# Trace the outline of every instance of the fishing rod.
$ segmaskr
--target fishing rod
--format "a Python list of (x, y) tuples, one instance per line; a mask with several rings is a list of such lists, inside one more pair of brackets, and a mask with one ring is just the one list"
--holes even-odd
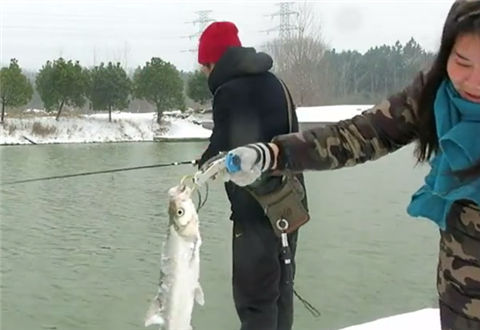
[(198, 160), (190, 160), (188, 161), (184, 161), (168, 163), (150, 165), (140, 166), (134, 167), (120, 168), (105, 170), (98, 171), (86, 172), (71, 174), (55, 176), (28, 179), (5, 182), (1, 183), (1, 185), (10, 185), (30, 182), (43, 181), (57, 179), (69, 178), (73, 177), (93, 175), (109, 173), (128, 171), (134, 170), (155, 168), (171, 166), (184, 165), (188, 164), (195, 165), (198, 163)]

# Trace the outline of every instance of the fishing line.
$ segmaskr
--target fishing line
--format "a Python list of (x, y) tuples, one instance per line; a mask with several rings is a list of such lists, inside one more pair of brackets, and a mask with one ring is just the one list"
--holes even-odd
[(208, 199), (209, 192), (209, 188), (208, 183), (205, 183), (205, 197), (206, 198), (202, 199), (202, 194), (200, 190), (200, 186), (196, 186), (195, 189), (197, 193), (198, 200), (197, 209), (196, 211), (199, 212), (201, 208), (205, 205)]
[(209, 191), (209, 187), (208, 183), (205, 183), (205, 198), (201, 204), (199, 204), (199, 210), (205, 205), (208, 199)]
[(305, 299), (299, 295), (295, 289), (293, 289), (293, 291), (296, 297), (302, 302), (304, 306), (314, 317), (318, 317), (321, 316), (321, 313), (310, 303)]
[(197, 193), (198, 201), (197, 207), (196, 209), (197, 213), (198, 213), (201, 207), (202, 203), (202, 196), (199, 188), (195, 189)]
[(69, 178), (73, 177), (93, 175), (111, 173), (127, 171), (143, 169), (155, 168), (181, 165), (190, 164), (194, 165), (197, 164), (197, 160), (192, 160), (188, 161), (184, 161), (168, 163), (142, 166), (122, 168), (113, 169), (97, 171), (79, 173), (46, 177), (21, 180), (3, 182), (0, 185), (11, 185), (31, 182), (42, 181), (57, 179)]

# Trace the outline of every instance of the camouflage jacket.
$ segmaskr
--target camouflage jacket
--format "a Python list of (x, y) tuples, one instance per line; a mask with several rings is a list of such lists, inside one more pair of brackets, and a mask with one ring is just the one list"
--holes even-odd
[[(418, 136), (418, 99), (425, 83), (424, 74), (419, 74), (411, 85), (406, 88), (401, 92), (390, 97), (379, 104), (352, 118), (338, 123), (308, 130), (302, 132), (275, 137), (273, 141), (278, 145), (280, 150), (277, 167), (281, 171), (292, 171), (337, 169), (343, 167), (354, 165), (377, 159), (402, 147), (416, 140)], [(461, 207), (466, 215), (462, 220), (451, 212), (449, 218), (455, 217), (454, 222), (458, 221), (478, 223), (477, 235), (480, 243), (480, 210), (470, 201), (460, 201)]]
[(280, 170), (286, 170), (293, 171), (334, 169), (363, 163), (369, 160), (375, 160), (408, 144), (415, 140), (417, 136), (417, 130), (418, 99), (424, 84), (424, 74), (419, 74), (412, 84), (401, 92), (392, 96), (386, 100), (357, 116), (334, 124), (308, 130), (294, 134), (276, 136), (273, 140), (279, 147), (280, 151), (277, 167)]
[[(278, 136), (273, 140), (279, 147), (278, 169), (291, 171), (335, 169), (377, 159), (416, 140), (418, 136), (418, 99), (424, 85), (424, 78), (421, 73), (406, 89), (357, 116), (338, 123), (293, 134)], [(480, 321), (480, 300), (478, 295), (480, 282), (480, 207), (471, 201), (459, 200), (453, 204), (448, 214), (446, 230), (441, 230), (440, 252), (437, 285), (442, 309), (442, 329), (479, 329)]]

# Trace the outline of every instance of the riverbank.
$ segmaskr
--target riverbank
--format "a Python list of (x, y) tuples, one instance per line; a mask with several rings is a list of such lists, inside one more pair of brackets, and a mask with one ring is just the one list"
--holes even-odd
[[(0, 127), (0, 145), (39, 144), (72, 143), (136, 142), (167, 141), (189, 141), (208, 140), (213, 126), (211, 115), (199, 114), (184, 114), (179, 111), (165, 112), (161, 125), (156, 123), (156, 114), (152, 112), (146, 113), (112, 112), (112, 122), (108, 122), (108, 113), (99, 113), (88, 115), (74, 115), (68, 114), (55, 121), (55, 114), (49, 115), (42, 110), (34, 109), (27, 109), (22, 115), (6, 117), (5, 121)], [(301, 107), (296, 109), (298, 119), (301, 129), (306, 129), (350, 118), (370, 107), (369, 105), (331, 105), (333, 106)]]
[(165, 115), (161, 125), (157, 124), (155, 118), (155, 113), (137, 113), (115, 112), (112, 115), (112, 123), (108, 119), (108, 113), (62, 117), (57, 122), (54, 115), (30, 116), (23, 118), (6, 118), (4, 124), (0, 126), (0, 145), (37, 144), (70, 143), (93, 143), (116, 142), (132, 142), (153, 141), (157, 138), (176, 140), (180, 139), (207, 140), (210, 135), (211, 131), (202, 127), (193, 116), (182, 118), (171, 115)]

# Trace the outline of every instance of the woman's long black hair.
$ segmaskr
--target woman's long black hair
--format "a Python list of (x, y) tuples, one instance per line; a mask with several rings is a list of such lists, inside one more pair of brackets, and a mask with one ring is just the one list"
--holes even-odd
[[(447, 63), (451, 52), (458, 36), (473, 33), (480, 36), (480, 0), (457, 0), (452, 6), (447, 16), (443, 29), (440, 48), (430, 70), (426, 73), (425, 80), (425, 85), (420, 95), (419, 104), (419, 123), (417, 157), (420, 162), (429, 160), (434, 153), (438, 152), (439, 146), (434, 116), (433, 106), (437, 91), (442, 81), (448, 77), (447, 70)], [(457, 173), (462, 178), (468, 178), (480, 176), (480, 158), (473, 166)]]

